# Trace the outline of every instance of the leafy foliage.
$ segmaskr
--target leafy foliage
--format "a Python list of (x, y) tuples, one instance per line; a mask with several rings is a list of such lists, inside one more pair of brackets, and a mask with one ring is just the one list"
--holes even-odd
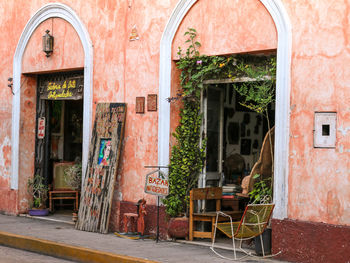
[[(261, 83), (261, 87), (247, 86), (241, 90), (237, 90), (246, 100), (241, 104), (251, 108), (255, 107), (265, 109), (265, 106), (273, 100), (275, 69), (275, 63), (273, 59), (267, 61), (266, 57), (251, 56), (245, 55), (219, 56), (212, 56), (200, 55), (198, 49), (201, 45), (196, 39), (197, 33), (195, 29), (189, 28), (185, 35), (189, 37), (186, 42), (188, 45), (184, 55), (180, 46), (178, 52), (179, 60), (176, 64), (177, 68), (181, 70), (180, 79), (181, 90), (178, 92), (176, 97), (168, 98), (169, 102), (181, 100), (183, 106), (180, 110), (180, 122), (173, 135), (177, 143), (172, 149), (169, 173), (169, 195), (162, 201), (166, 206), (166, 211), (169, 216), (176, 216), (186, 213), (189, 199), (189, 192), (194, 186), (203, 167), (205, 160), (205, 151), (206, 143), (205, 139), (201, 140), (201, 129), (202, 116), (200, 110), (200, 104), (201, 92), (203, 88), (203, 81), (209, 79), (225, 79), (229, 78), (233, 80), (239, 77), (248, 77), (253, 78)], [(255, 98), (258, 98), (259, 104), (256, 104)]]
[(271, 203), (272, 201), (272, 194), (271, 181), (271, 177), (264, 179), (261, 178), (259, 174), (255, 174), (253, 177), (255, 180), (259, 178), (259, 180), (254, 183), (254, 188), (249, 194), (252, 203)]
[(36, 208), (45, 208), (46, 206), (45, 202), (46, 203), (48, 192), (48, 187), (44, 184), (44, 180), (42, 176), (38, 174), (35, 174), (33, 178), (29, 178), (27, 184), (27, 190), (29, 194), (33, 197), (33, 203), (29, 206)]
[(69, 167), (64, 170), (64, 179), (67, 184), (68, 185), (74, 189), (76, 189), (80, 190), (81, 186), (82, 174), (82, 167), (81, 163), (77, 163)]
[(186, 57), (182, 58), (177, 65), (182, 70), (181, 77), (182, 95), (180, 95), (183, 105), (180, 111), (180, 122), (173, 135), (178, 143), (173, 147), (170, 161), (169, 178), (169, 195), (162, 201), (166, 206), (166, 211), (168, 215), (174, 217), (184, 213), (187, 211), (189, 192), (197, 182), (198, 176), (202, 169), (205, 157), (205, 141), (201, 146), (200, 139), (200, 132), (202, 116), (200, 110), (200, 91), (201, 87), (196, 81), (192, 81), (191, 72), (191, 63), (186, 66), (187, 62), (190, 62), (193, 58), (198, 56), (199, 54), (196, 48), (201, 45), (194, 40), (196, 35), (195, 29), (190, 29), (184, 34), (190, 36), (187, 42), (191, 43), (186, 52)]

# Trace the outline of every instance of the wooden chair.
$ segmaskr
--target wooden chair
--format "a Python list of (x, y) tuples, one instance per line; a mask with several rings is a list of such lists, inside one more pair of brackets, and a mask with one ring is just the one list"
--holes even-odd
[(57, 200), (74, 200), (73, 204), (74, 208), (74, 212), (78, 210), (79, 200), (79, 191), (74, 189), (73, 189), (66, 184), (64, 180), (64, 170), (70, 166), (74, 165), (74, 162), (56, 162), (58, 163), (54, 163), (53, 184), (53, 189), (49, 191), (49, 211), (52, 212), (54, 211), (54, 201)]
[[(215, 241), (216, 229), (218, 229), (230, 238), (232, 238), (234, 255), (234, 260), (239, 260), (244, 258), (248, 256), (255, 256), (250, 253), (246, 251), (242, 248), (242, 241), (245, 240), (251, 239), (255, 237), (260, 236), (261, 247), (262, 249), (263, 257), (270, 257), (276, 255), (271, 255), (267, 256), (265, 253), (261, 234), (263, 233), (267, 226), (273, 210), (274, 208), (274, 204), (248, 204), (246, 208), (240, 221), (234, 222), (231, 216), (220, 211), (217, 212), (215, 224), (214, 237), (212, 241), (211, 250), (219, 256), (226, 259), (231, 259), (223, 256), (217, 252), (214, 248)], [(237, 258), (235, 240), (240, 240), (240, 246), (238, 249), (246, 254), (246, 255), (240, 258)], [(224, 216), (230, 220), (229, 222), (220, 223), (220, 217)]]
[[(214, 236), (215, 226), (215, 219), (219, 222), (228, 220), (228, 218), (224, 216), (219, 216), (217, 219), (217, 211), (221, 211), (222, 187), (210, 187), (208, 188), (195, 188), (190, 191), (190, 201), (189, 224), (189, 240), (192, 241), (194, 237), (203, 238), (210, 238), (213, 240)], [(215, 211), (204, 211), (196, 212), (196, 206), (199, 200), (205, 201), (210, 200), (215, 200)], [(211, 222), (211, 232), (201, 231), (195, 230), (195, 222)], [(234, 218), (240, 218), (243, 212), (240, 211), (229, 211), (225, 212)]]

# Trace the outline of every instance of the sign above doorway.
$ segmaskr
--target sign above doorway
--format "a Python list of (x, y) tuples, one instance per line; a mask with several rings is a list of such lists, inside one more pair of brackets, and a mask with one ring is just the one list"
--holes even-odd
[(63, 75), (58, 78), (45, 80), (40, 83), (39, 89), (40, 95), (40, 99), (51, 100), (78, 100), (83, 98), (83, 82), (84, 84), (83, 76), (67, 76)]

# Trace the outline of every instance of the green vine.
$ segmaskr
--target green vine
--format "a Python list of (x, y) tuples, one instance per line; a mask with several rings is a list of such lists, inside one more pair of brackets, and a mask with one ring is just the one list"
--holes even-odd
[[(169, 216), (177, 216), (187, 212), (189, 197), (189, 191), (196, 185), (199, 175), (203, 168), (205, 161), (205, 155), (206, 139), (201, 140), (201, 129), (202, 117), (200, 109), (201, 103), (201, 92), (204, 86), (203, 81), (210, 79), (225, 79), (229, 78), (233, 80), (242, 77), (247, 77), (255, 80), (254, 85), (249, 85), (233, 86), (245, 99), (241, 104), (260, 113), (265, 113), (266, 106), (274, 100), (275, 64), (274, 58), (244, 55), (220, 56), (212, 56), (200, 55), (198, 49), (201, 45), (196, 39), (197, 33), (195, 29), (189, 28), (185, 35), (189, 37), (186, 42), (188, 46), (184, 55), (182, 50), (179, 46), (178, 54), (180, 59), (176, 64), (177, 68), (181, 70), (180, 79), (181, 88), (175, 97), (169, 98), (169, 102), (180, 100), (183, 106), (180, 110), (180, 122), (173, 135), (176, 140), (176, 145), (172, 146), (169, 174), (169, 195), (162, 201), (166, 206), (166, 211)], [(258, 80), (259, 85), (256, 84)]]
[(205, 142), (200, 143), (201, 114), (200, 109), (200, 92), (201, 88), (197, 83), (192, 81), (190, 67), (186, 67), (185, 64), (199, 55), (196, 48), (200, 46), (199, 42), (194, 41), (196, 34), (195, 29), (191, 29), (184, 35), (189, 35), (188, 41), (190, 44), (186, 52), (186, 56), (177, 63), (178, 68), (182, 69), (181, 78), (182, 93), (177, 97), (182, 99), (183, 105), (180, 111), (180, 122), (173, 135), (178, 143), (172, 149), (170, 162), (169, 177), (169, 195), (162, 201), (166, 206), (166, 210), (167, 214), (173, 217), (185, 213), (187, 210), (189, 192), (197, 182), (198, 176), (202, 170), (205, 157)]

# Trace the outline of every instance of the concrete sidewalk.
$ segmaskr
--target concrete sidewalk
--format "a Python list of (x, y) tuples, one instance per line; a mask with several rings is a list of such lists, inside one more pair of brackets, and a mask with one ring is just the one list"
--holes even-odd
[[(208, 262), (231, 262), (228, 260), (222, 259), (215, 255), (208, 247), (191, 244), (166, 241), (161, 241), (157, 243), (153, 240), (148, 239), (142, 240), (132, 240), (118, 237), (112, 233), (108, 234), (103, 234), (87, 232), (75, 230), (73, 225), (62, 223), (15, 216), (0, 215), (0, 244), (63, 258), (83, 262), (175, 262), (199, 262), (203, 263)], [(267, 260), (248, 258), (246, 262), (282, 262), (277, 260)], [(233, 257), (233, 252), (228, 250), (220, 250), (226, 257)]]

